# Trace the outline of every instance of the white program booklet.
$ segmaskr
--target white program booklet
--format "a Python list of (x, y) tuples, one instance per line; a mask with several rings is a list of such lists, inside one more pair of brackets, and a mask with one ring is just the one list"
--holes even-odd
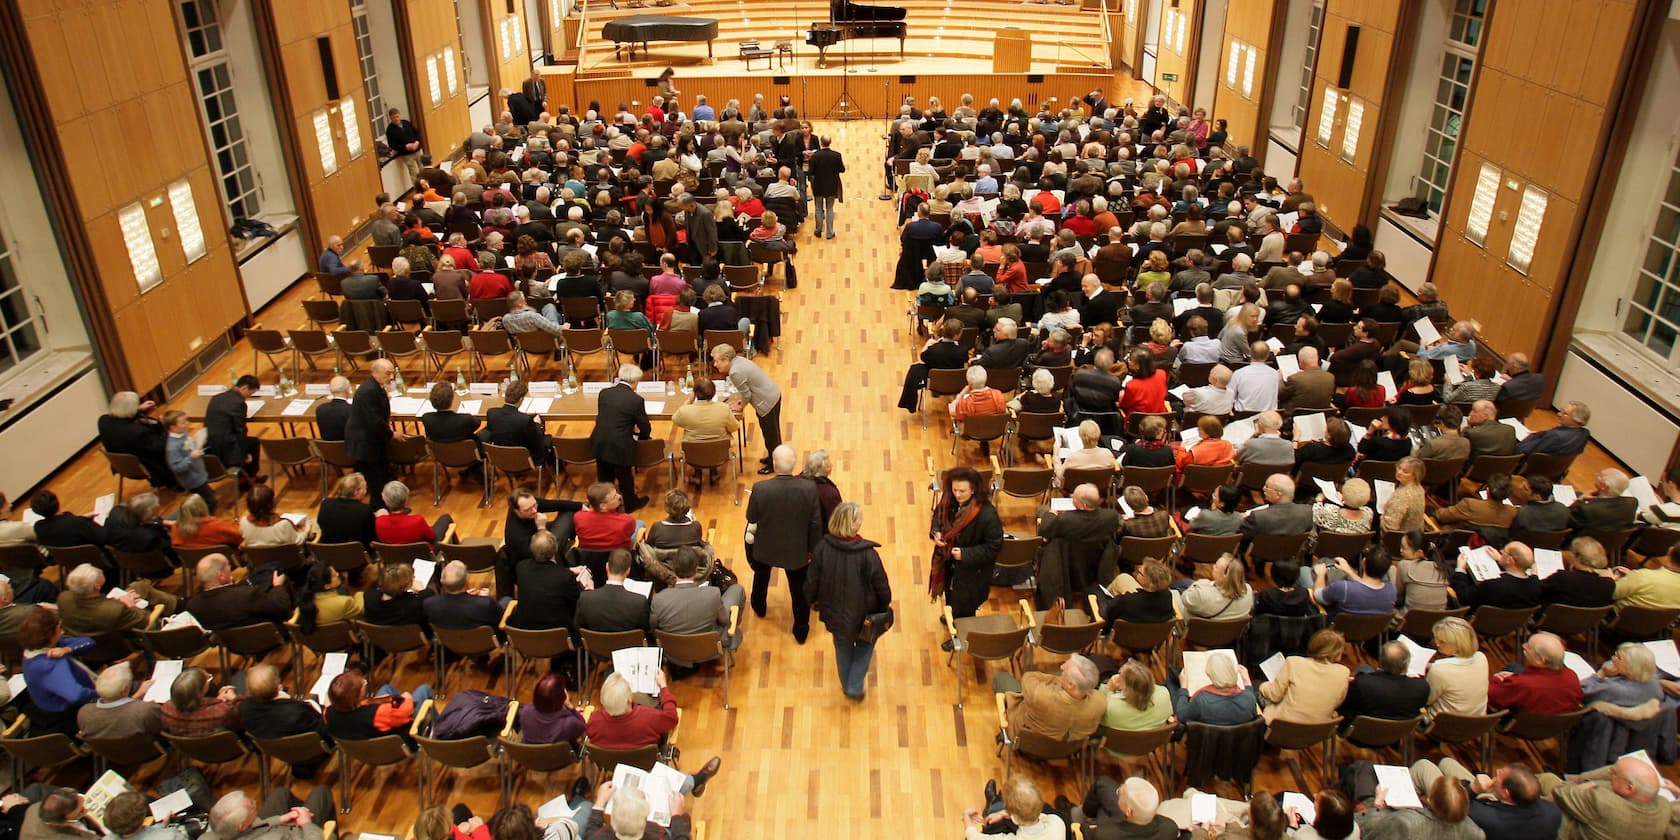
[(1421, 318), (1414, 322), (1412, 326), (1419, 336), (1419, 344), (1425, 347), (1429, 346), (1440, 340), (1441, 336), (1434, 324), (1427, 318)]
[(1676, 647), (1672, 639), (1662, 639), (1642, 643), (1653, 653), (1656, 665), (1660, 671), (1671, 676), (1680, 676), (1680, 651)]
[(1379, 514), (1383, 511), (1387, 501), (1395, 491), (1396, 487), (1395, 482), (1378, 479), (1373, 482), (1373, 491), (1376, 501), (1376, 509)]
[(1476, 549), (1461, 546), (1459, 553), (1466, 561), (1469, 573), (1478, 583), (1498, 578), (1502, 573), (1499, 563), (1499, 553), (1490, 546), (1482, 546)]
[(1384, 389), (1385, 395), (1385, 400), (1391, 400), (1397, 397), (1399, 390), (1391, 372), (1385, 370), (1378, 373), (1378, 384)]
[(1293, 419), (1293, 437), (1297, 441), (1323, 440), (1327, 435), (1327, 422), (1325, 413), (1310, 413), (1312, 414), (1296, 415)]
[(1375, 765), (1378, 785), (1386, 789), (1385, 803), (1389, 808), (1419, 808), (1423, 807), (1411, 778), (1409, 768), (1395, 765)]
[(1563, 559), (1561, 551), (1537, 548), (1533, 550), (1534, 572), (1538, 578), (1544, 579), (1564, 569)]
[(1280, 651), (1274, 653), (1271, 657), (1260, 663), (1259, 667), (1268, 681), (1275, 680), (1280, 673), (1286, 661), (1285, 655)]
[(1294, 808), (1297, 814), (1301, 817), (1303, 824), (1311, 824), (1316, 818), (1316, 809), (1311, 798), (1305, 794), (1291, 791), (1283, 794), (1281, 804), (1285, 809)]
[(345, 671), (349, 657), (347, 653), (327, 653), (323, 660), (322, 671), (321, 675), (311, 687), (309, 694), (317, 698), (324, 707), (329, 701), (328, 691), (334, 678)]
[(184, 788), (176, 790), (170, 794), (153, 801), (149, 805), (150, 812), (155, 821), (160, 823), (168, 818), (168, 817), (192, 807), (193, 803), (190, 793)]
[(1294, 354), (1276, 355), (1277, 366), (1281, 376), (1286, 379), (1292, 376), (1300, 371), (1298, 356)]
[(1201, 689), (1211, 684), (1207, 675), (1207, 663), (1214, 658), (1223, 658), (1229, 660), (1237, 672), (1239, 685), (1248, 686), (1247, 672), (1237, 661), (1234, 651), (1227, 649), (1217, 649), (1209, 651), (1185, 651), (1184, 656), (1184, 667), (1181, 672), (1180, 677), (1183, 687), (1192, 696)]
[(1517, 418), (1505, 418), (1497, 421), (1509, 426), (1515, 431), (1516, 437), (1519, 442), (1523, 440), (1533, 432)]
[(434, 560), (416, 558), (411, 561), (414, 572), (414, 589), (423, 590), (429, 585), (436, 571), (437, 564)]
[(1419, 645), (1404, 634), (1398, 634), (1397, 637), (1407, 649), (1410, 654), (1410, 659), (1408, 664), (1407, 675), (1411, 677), (1421, 677), (1425, 675), (1429, 663), (1436, 654), (1436, 650)]
[(152, 684), (142, 699), (147, 702), (162, 704), (170, 701), (171, 689), (174, 681), (182, 672), (183, 662), (179, 660), (160, 660), (155, 665), (151, 676)]
[(1331, 480), (1319, 478), (1313, 478), (1314, 482), (1318, 486), (1326, 501), (1338, 505), (1342, 505), (1342, 495)]
[(662, 650), (657, 647), (637, 647), (620, 649), (613, 652), (613, 670), (628, 680), (632, 691), (643, 694), (656, 695), (660, 692), (655, 678), (660, 668)]
[(1210, 825), (1217, 821), (1217, 798), (1215, 794), (1198, 792), (1192, 795), (1190, 805), (1190, 819), (1192, 824), (1205, 825)]
[(1596, 671), (1581, 655), (1572, 651), (1566, 651), (1564, 655), (1564, 663), (1580, 680), (1584, 680), (1595, 675)]
[(653, 581), (649, 580), (636, 580), (628, 579), (623, 583), (623, 588), (628, 591), (638, 594), (645, 598), (651, 598)]

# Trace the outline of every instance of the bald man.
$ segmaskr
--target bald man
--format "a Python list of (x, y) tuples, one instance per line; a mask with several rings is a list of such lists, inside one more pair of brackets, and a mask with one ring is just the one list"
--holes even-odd
[(1491, 676), (1487, 703), (1493, 709), (1510, 709), (1513, 713), (1564, 714), (1578, 710), (1583, 700), (1579, 679), (1564, 663), (1566, 647), (1560, 638), (1551, 633), (1542, 632), (1531, 635), (1522, 646), (1523, 661), (1521, 666), (1510, 667)]
[(753, 575), (750, 603), (756, 615), (762, 618), (766, 615), (769, 584), (776, 568), (784, 569), (791, 599), (794, 637), (799, 644), (805, 643), (809, 630), (809, 603), (805, 595), (804, 581), (810, 562), (810, 552), (824, 535), (819, 495), (813, 480), (793, 474), (798, 461), (794, 447), (783, 444), (771, 451), (771, 463), (775, 476), (754, 486), (746, 512), (748, 525), (745, 550)]
[(385, 388), (394, 376), (394, 365), (389, 359), (377, 359), (370, 367), (370, 376), (356, 390), (345, 432), (346, 453), (371, 488), (381, 488), (395, 477), (385, 451), (390, 440), (406, 440), (408, 436), (390, 428), (390, 400)]
[(1037, 534), (1045, 541), (1038, 571), (1037, 601), (1040, 609), (1048, 609), (1058, 597), (1070, 604), (1076, 604), (1092, 584), (1105, 584), (1115, 575), (1117, 556), (1113, 538), (1120, 526), (1119, 513), (1112, 507), (1104, 505), (1097, 487), (1089, 482), (1076, 486), (1071, 495), (1075, 510), (1056, 513), (1047, 507), (1041, 508)]
[(1633, 757), (1624, 757), (1608, 767), (1583, 774), (1578, 782), (1566, 784), (1553, 774), (1541, 774), (1540, 785), (1564, 814), (1558, 837), (1562, 840), (1657, 840), (1664, 837), (1669, 818), (1670, 804), (1657, 796), (1661, 784), (1655, 768), (1646, 761)]

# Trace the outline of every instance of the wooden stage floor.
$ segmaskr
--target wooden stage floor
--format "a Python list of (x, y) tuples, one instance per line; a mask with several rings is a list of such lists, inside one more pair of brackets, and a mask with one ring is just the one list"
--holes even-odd
[[(823, 122), (848, 162), (837, 240), (798, 234), (800, 288), (785, 294), (785, 331), (778, 348), (758, 361), (784, 390), (783, 433), (802, 455), (817, 446), (828, 449), (835, 461), (834, 479), (845, 497), (864, 504), (863, 535), (879, 543), (893, 585), (899, 625), (879, 644), (865, 701), (849, 703), (838, 689), (829, 638), (819, 627), (804, 646), (792, 641), (786, 583), (776, 580), (766, 620), (747, 619), (747, 636), (732, 676), (732, 710), (722, 709), (720, 676), (713, 668), (673, 685), (682, 713), (680, 769), (692, 771), (714, 753), (723, 757), (722, 771), (691, 809), (702, 837), (759, 840), (804, 835), (817, 825), (829, 836), (952, 837), (961, 833), (963, 809), (981, 806), (985, 780), (1003, 778), (1003, 762), (995, 753), (996, 713), (983, 676), (969, 673), (966, 707), (956, 706), (956, 675), (940, 651), (939, 606), (927, 597), (929, 462), (941, 469), (956, 464), (943, 408), (931, 411), (928, 426), (896, 407), (902, 376), (920, 342), (910, 334), (905, 294), (889, 290), (898, 250), (890, 204), (876, 200), (882, 180), (879, 126)], [(355, 769), (355, 812), (341, 817), (341, 830), (404, 836), (417, 813), (417, 768), (410, 762), (389, 770)], [(456, 484), (435, 509), (427, 492), (414, 493), (417, 512), (431, 518), (450, 511), (464, 536), (500, 536), (505, 510), (503, 487), (493, 508), (478, 508), (479, 484)], [(705, 489), (696, 502), (695, 517), (716, 531), (719, 555), (743, 576), (749, 571), (740, 554), (745, 512), (722, 487)], [(101, 457), (90, 449), (49, 482), (70, 510), (89, 511), (96, 497), (116, 489)], [(464, 802), (487, 819), (497, 806), (498, 772), (487, 768), (434, 775), (433, 802)], [(1313, 791), (1326, 782), (1315, 755), (1285, 760), (1273, 753), (1262, 760), (1257, 789)], [(1047, 796), (1081, 797), (1070, 768), (1019, 760), (1015, 770), (1037, 780)], [(283, 511), (314, 511), (318, 505), (316, 473), (291, 479), (275, 476)], [(264, 327), (291, 328), (305, 324), (299, 301), (315, 290), (299, 285), (258, 315)], [(517, 799), (534, 807), (569, 787), (575, 771), (519, 778)], [(215, 789), (256, 789), (255, 765), (250, 761), (208, 768)], [(455, 669), (442, 695), (473, 687), (507, 693), (495, 669)], [(1613, 462), (1596, 447), (1574, 467), (1574, 484), (1585, 489), (1593, 472)], [(211, 365), (205, 382), (220, 382), (229, 364), (251, 370), (250, 348), (242, 341), (224, 363)], [(1008, 499), (1002, 505), (1007, 527), (1018, 532), (1029, 528), (1032, 504)], [(405, 687), (431, 680), (431, 668), (409, 658), (394, 682)], [(659, 498), (668, 481), (657, 469), (641, 479), (641, 492)], [(49, 774), (68, 784), (87, 784), (84, 764)], [(1011, 611), (1017, 593), (999, 589), (986, 611)], [(592, 474), (567, 480), (558, 493), (579, 499)], [(590, 424), (555, 424), (551, 433), (586, 435)], [(1136, 772), (1141, 765), (1104, 762), (1099, 773)], [(407, 478), (417, 491), (431, 482), (429, 468)], [(534, 679), (526, 675), (513, 695), (528, 702)], [(169, 771), (155, 764), (138, 779), (152, 784)], [(756, 427), (749, 442), (749, 461), (762, 454)], [(268, 383), (276, 377), (265, 360), (255, 366)], [(604, 366), (595, 360), (586, 377), (601, 380)], [(313, 681), (316, 663), (306, 662), (303, 686)], [(1499, 758), (1526, 755), (1501, 743)], [(328, 769), (321, 781), (337, 782), (337, 770)], [(198, 660), (214, 670), (213, 656)]]

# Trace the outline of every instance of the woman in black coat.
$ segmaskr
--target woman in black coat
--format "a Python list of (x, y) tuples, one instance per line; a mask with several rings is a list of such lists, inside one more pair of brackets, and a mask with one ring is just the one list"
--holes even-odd
[(989, 596), (993, 568), (1003, 540), (1003, 530), (998, 513), (987, 497), (986, 488), (978, 473), (970, 467), (957, 467), (946, 472), (942, 494), (934, 513), (932, 532), (935, 549), (929, 581), (931, 596), (944, 595), (946, 604), (956, 618), (972, 617)]
[(875, 642), (859, 638), (866, 615), (889, 609), (892, 596), (889, 582), (878, 552), (879, 544), (860, 537), (861, 507), (857, 502), (845, 502), (838, 505), (826, 524), (828, 531), (812, 552), (812, 562), (805, 581), (805, 595), (834, 639), (837, 669), (844, 694), (851, 700), (861, 700)]
[(98, 436), (102, 446), (109, 452), (134, 455), (141, 461), (153, 487), (180, 489), (165, 456), (167, 432), (159, 421), (148, 414), (155, 405), (150, 401), (141, 401), (137, 393), (124, 390), (114, 395), (109, 402), (109, 413), (98, 418), (97, 424)]

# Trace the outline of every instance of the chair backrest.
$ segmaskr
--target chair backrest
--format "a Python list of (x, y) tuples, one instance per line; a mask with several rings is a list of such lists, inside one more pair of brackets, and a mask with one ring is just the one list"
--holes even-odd
[(1165, 562), (1169, 560), (1179, 538), (1170, 535), (1162, 537), (1144, 537), (1128, 535), (1122, 537), (1119, 548), (1120, 560), (1135, 563), (1141, 563), (1146, 559), (1155, 559)]
[(1339, 715), (1329, 721), (1317, 723), (1310, 723), (1280, 718), (1273, 719), (1269, 725), (1266, 739), (1267, 743), (1284, 750), (1306, 749), (1323, 744), (1334, 735), (1342, 720)]
[(1578, 454), (1558, 454), (1537, 452), (1526, 455), (1518, 472), (1525, 476), (1538, 475), (1550, 478), (1555, 482), (1566, 480), (1567, 475)]
[(472, 329), (468, 335), (473, 351), (480, 356), (491, 356), (508, 355), (514, 353), (514, 346), (507, 332), (499, 329)]
[(1609, 606), (1599, 607), (1583, 607), (1560, 604), (1548, 605), (1537, 624), (1537, 629), (1555, 634), (1565, 638), (1587, 632), (1599, 626), (1613, 609)]
[(637, 354), (648, 351), (652, 346), (652, 340), (647, 330), (631, 328), (632, 329), (611, 329), (607, 331), (607, 339), (614, 351), (618, 353)]
[(1327, 531), (1319, 531), (1313, 550), (1314, 556), (1322, 558), (1340, 557), (1353, 559), (1357, 558), (1374, 537), (1374, 533), (1368, 532), (1350, 534)]
[(548, 659), (574, 651), (569, 629), (564, 627), (544, 630), (529, 630), (509, 626), (503, 629), (508, 638), (510, 646), (522, 657), (530, 659)]
[(212, 642), (211, 638), (201, 627), (189, 625), (164, 630), (146, 630), (141, 632), (146, 645), (153, 655), (160, 658), (186, 660), (198, 655), (208, 649)]
[(1136, 730), (1117, 730), (1105, 726), (1100, 731), (1100, 742), (1103, 749), (1111, 754), (1130, 757), (1147, 755), (1168, 745), (1177, 733), (1177, 724), (1170, 723), (1154, 729)]
[(307, 464), (316, 459), (310, 439), (302, 437), (290, 438), (259, 438), (263, 456), (272, 463), (289, 466)]
[(402, 735), (391, 734), (367, 739), (337, 739), (336, 743), (345, 756), (352, 760), (373, 766), (386, 766), (399, 763), (412, 756)]
[(649, 771), (658, 760), (658, 744), (652, 744), (632, 750), (611, 750), (585, 742), (585, 750), (588, 760), (596, 769), (598, 777), (610, 778), (615, 768), (621, 763)]
[(655, 630), (654, 634), (656, 645), (664, 651), (667, 657), (676, 660), (695, 663), (713, 660), (723, 655), (722, 639), (716, 631), (708, 631), (691, 634), (678, 634)]
[(1359, 644), (1378, 637), (1392, 624), (1393, 611), (1379, 615), (1361, 615), (1344, 612), (1338, 613), (1332, 620), (1332, 627), (1343, 634), (1345, 641), (1354, 644)]
[(355, 469), (355, 461), (348, 456), (346, 444), (343, 440), (332, 441), (317, 439), (312, 439), (309, 444), (318, 457), (326, 464), (343, 469)]
[(500, 647), (494, 628), (486, 626), (479, 626), (461, 629), (453, 629), (434, 626), (432, 632), (435, 639), (448, 650), (463, 656), (479, 656), (495, 651)]
[(346, 543), (316, 543), (311, 545), (311, 550), (317, 562), (324, 562), (341, 572), (353, 571), (368, 564), (368, 556), (366, 548), (360, 542), (348, 542)]
[(1435, 623), (1449, 617), (1463, 617), (1469, 613), (1468, 606), (1445, 610), (1432, 610), (1413, 608), (1407, 610), (1396, 632), (1418, 641), (1427, 643), (1431, 637)]
[(1229, 482), (1232, 472), (1231, 465), (1204, 465), (1188, 464), (1184, 467), (1181, 485), (1184, 489), (1194, 492), (1209, 492)]
[(319, 655), (328, 653), (350, 651), (359, 646), (360, 642), (350, 621), (338, 621), (318, 625), (313, 632), (307, 634), (293, 627), (289, 631), (297, 643)]
[(174, 749), (193, 761), (209, 764), (216, 764), (238, 761), (250, 752), (246, 743), (237, 733), (227, 730), (222, 730), (209, 735), (195, 736), (182, 736), (163, 733), (161, 737)]
[(719, 468), (727, 465), (732, 455), (732, 442), (727, 439), (712, 441), (691, 441), (685, 439), (681, 445), (681, 454), (683, 462), (687, 467), (710, 469)]
[(952, 396), (961, 392), (966, 386), (966, 369), (933, 369), (928, 372), (927, 389), (929, 394), (933, 396)]
[(136, 553), (113, 548), (110, 551), (113, 558), (124, 571), (136, 577), (149, 577), (168, 576), (175, 568), (174, 562), (160, 549)]
[(536, 466), (533, 462), (529, 450), (521, 446), (510, 447), (485, 443), (484, 448), (489, 463), (495, 470), (506, 473), (519, 474), (536, 471)]
[(1192, 533), (1185, 535), (1181, 549), (1181, 558), (1192, 562), (1210, 564), (1216, 562), (1223, 554), (1236, 552), (1240, 546), (1242, 539), (1241, 535), (1220, 536)]
[(147, 733), (116, 738), (102, 738), (82, 737), (83, 744), (92, 752), (112, 765), (126, 767), (141, 765), (166, 755), (164, 748), (156, 738)]
[(1400, 720), (1384, 719), (1360, 715), (1354, 718), (1345, 733), (1345, 737), (1351, 742), (1369, 748), (1383, 748), (1400, 744), (1411, 739), (1422, 722), (1421, 716)]
[(370, 545), (376, 557), (381, 564), (409, 565), (415, 559), (431, 560), (433, 555), (430, 545), (424, 542), (414, 542), (397, 544), (375, 541)]
[(383, 625), (360, 621), (355, 621), (354, 625), (359, 634), (372, 646), (388, 653), (399, 653), (417, 650), (425, 647), (428, 641), (424, 632), (419, 625)]
[(1304, 549), (1311, 534), (1261, 534), (1255, 534), (1251, 546), (1251, 557), (1258, 562), (1276, 562), (1280, 560), (1299, 557)]
[(610, 659), (613, 652), (622, 649), (645, 646), (647, 642), (646, 634), (640, 630), (609, 632), (596, 631), (580, 628), (578, 632), (583, 648), (594, 658)]
[(1249, 615), (1230, 619), (1213, 619), (1190, 617), (1186, 618), (1185, 644), (1205, 649), (1234, 648), (1245, 633), (1252, 619)]
[(1019, 627), (1012, 629), (995, 632), (976, 629), (966, 632), (964, 653), (977, 659), (992, 661), (1011, 658), (1019, 651), (1027, 641), (1031, 627)]
[(1564, 736), (1592, 709), (1584, 708), (1571, 712), (1556, 714), (1543, 714), (1528, 712), (1519, 712), (1507, 720), (1499, 729), (1500, 734), (1531, 741), (1541, 741)]
[(1461, 743), (1482, 738), (1490, 733), (1502, 720), (1506, 715), (1508, 710), (1499, 710), (1491, 714), (1483, 715), (1465, 715), (1443, 712), (1436, 713), (1424, 734), (1429, 737), (1444, 743)]
[(1485, 605), (1477, 607), (1471, 617), (1472, 625), (1480, 636), (1497, 638), (1517, 632), (1528, 625), (1533, 616), (1539, 611), (1538, 607), (1515, 609), (1494, 607)]
[(221, 646), (231, 653), (246, 656), (259, 656), (287, 644), (288, 639), (285, 633), (279, 625), (266, 621), (252, 624), (226, 628), (214, 631), (213, 636)]
[[(43, 768), (56, 767), (76, 760), (85, 759), (86, 755), (69, 735), (62, 733), (49, 734), (21, 737), (0, 737), (0, 749), (10, 755), (25, 768)], [(22, 731), (28, 731), (26, 723)]]
[(504, 737), (500, 739), (500, 748), (509, 761), (516, 766), (512, 771), (551, 772), (565, 769), (579, 762), (580, 756), (570, 743), (564, 741), (548, 744), (530, 744)]
[(1059, 483), (1064, 493), (1071, 495), (1072, 489), (1087, 483), (1093, 484), (1105, 500), (1110, 494), (1111, 486), (1117, 471), (1112, 467), (1088, 468), (1070, 468), (1065, 469)]
[(266, 566), (272, 566), (284, 571), (302, 567), (305, 563), (302, 546), (294, 544), (284, 544), (269, 546), (244, 546), (241, 551), (247, 566), (254, 568)]
[(306, 732), (300, 734), (276, 738), (252, 738), (257, 750), (265, 756), (293, 765), (308, 764), (333, 755), (332, 751), (318, 732)]
[(1022, 498), (1042, 496), (1048, 491), (1054, 480), (1054, 471), (1047, 467), (1034, 467), (1013, 466), (1002, 469), (1000, 490), (1007, 495)]
[(1176, 625), (1176, 621), (1168, 621), (1152, 623), (1139, 623), (1120, 620), (1114, 622), (1109, 637), (1111, 642), (1117, 646), (1133, 653), (1152, 651), (1166, 642), (1170, 637)]
[(1037, 555), (1044, 542), (1042, 538), (1037, 536), (1027, 536), (1013, 539), (1005, 539), (996, 559), (995, 567), (1007, 569), (1029, 567), (1036, 561)]
[[(563, 330), (563, 338), (567, 352), (571, 354), (590, 354), (605, 351), (605, 335), (601, 330), (589, 328), (574, 328), (568, 327)], [(647, 336), (645, 331), (641, 331), (643, 336)]]
[(1057, 427), (1064, 425), (1065, 415), (1060, 412), (1048, 413), (1022, 411), (1016, 414), (1016, 435), (1017, 439), (1036, 440), (1048, 440), (1053, 438)]
[(966, 440), (981, 441), (990, 441), (1000, 439), (1007, 433), (1009, 417), (1007, 414), (971, 416), (962, 421), (961, 437)]
[(442, 442), (426, 439), (426, 447), (432, 459), (442, 466), (453, 468), (463, 468), (480, 462), (478, 442), (472, 439), (450, 442)]
[(1216, 778), (1229, 779), (1245, 787), (1251, 781), (1265, 737), (1267, 727), (1264, 719), (1258, 718), (1247, 723), (1231, 726), (1220, 726), (1199, 722), (1189, 722), (1186, 726), (1186, 781), (1192, 786), (1205, 787), (1207, 781)]
[(498, 551), (497, 546), (489, 543), (440, 543), (439, 547), (445, 563), (457, 560), (462, 561), (468, 573), (480, 573), (490, 571), (494, 569)]
[(1607, 628), (1620, 635), (1635, 639), (1646, 640), (1666, 635), (1680, 617), (1680, 610), (1660, 609), (1629, 605), (1622, 608), (1609, 623)]
[(1038, 636), (1036, 646), (1041, 650), (1052, 654), (1065, 655), (1083, 652), (1099, 640), (1103, 626), (1101, 620), (1089, 619), (1083, 611), (1069, 610), (1068, 614), (1070, 618), (1088, 619), (1080, 623), (1042, 624), (1038, 629)]
[(451, 356), (466, 352), (463, 333), (457, 330), (427, 330), (422, 335), (429, 352), (439, 356)]
[(739, 355), (747, 352), (746, 335), (742, 330), (736, 330), (705, 330), (702, 337), (708, 353), (713, 348), (720, 345), (727, 345), (733, 348)]

